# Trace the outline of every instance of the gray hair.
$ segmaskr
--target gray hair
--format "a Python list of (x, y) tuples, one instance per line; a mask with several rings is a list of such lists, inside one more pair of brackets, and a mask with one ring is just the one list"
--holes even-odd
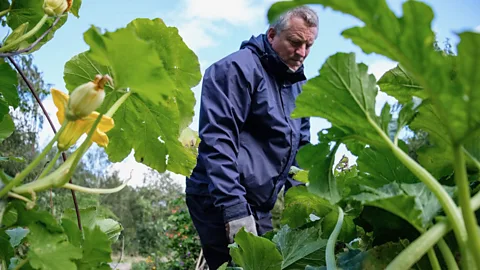
[(302, 18), (306, 23), (310, 27), (318, 27), (319, 22), (318, 21), (318, 16), (314, 10), (306, 6), (300, 6), (289, 10), (278, 17), (274, 23), (269, 26), (274, 29), (277, 35), (284, 30), (289, 26), (289, 22), (292, 17)]

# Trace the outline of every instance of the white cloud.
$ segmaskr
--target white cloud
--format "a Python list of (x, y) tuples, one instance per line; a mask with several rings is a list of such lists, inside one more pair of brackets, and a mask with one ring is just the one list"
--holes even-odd
[(480, 25), (479, 25), (475, 27), (474, 30), (475, 32), (480, 33)]
[[(206, 30), (208, 23), (204, 22), (200, 22), (193, 20), (181, 24), (178, 26), (179, 32), (187, 46), (194, 51), (203, 48), (211, 47), (217, 45), (214, 39)], [(199, 27), (199, 25), (204, 25), (204, 27)]]
[(264, 5), (266, 1), (244, 0), (231, 0), (227, 1), (221, 0), (205, 0), (201, 1), (195, 0), (184, 0), (185, 8), (185, 17), (190, 18), (197, 18), (209, 21), (224, 21), (234, 25), (243, 25), (247, 24), (250, 25), (256, 23), (261, 18), (265, 17), (266, 12), (266, 8)]
[(179, 33), (183, 38), (186, 44), (193, 50), (198, 50), (204, 48), (213, 47), (219, 45), (215, 40), (226, 35), (231, 32), (231, 26), (241, 27), (245, 27), (253, 29), (259, 25), (266, 24), (266, 14), (271, 4), (275, 0), (232, 0), (228, 1), (218, 0), (206, 0), (202, 1), (194, 0), (180, 0), (178, 8), (169, 14), (157, 14), (161, 17), (164, 17), (179, 29)]

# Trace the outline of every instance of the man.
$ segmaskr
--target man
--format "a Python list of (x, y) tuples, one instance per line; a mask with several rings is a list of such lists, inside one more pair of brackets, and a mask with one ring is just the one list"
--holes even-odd
[(290, 119), (296, 99), (306, 78), (303, 72), (303, 62), (307, 56), (317, 36), (318, 18), (315, 12), (307, 7), (299, 7), (285, 13), (263, 34), (242, 43), (240, 49), (215, 63), (206, 70), (203, 80), (200, 111), (199, 134), (201, 139), (196, 167), (186, 183), (187, 204), (194, 224), (199, 234), (205, 257), (210, 269), (216, 269), (225, 262), (230, 261), (228, 244), (233, 242), (234, 236), (242, 226), (248, 231), (256, 235), (261, 235), (273, 229), (270, 212), (276, 201), (278, 193), (284, 185), (287, 188), (300, 183), (293, 180), (289, 174), (290, 167), (296, 164), (295, 159), (298, 149), (310, 141), (310, 126), (309, 119)]

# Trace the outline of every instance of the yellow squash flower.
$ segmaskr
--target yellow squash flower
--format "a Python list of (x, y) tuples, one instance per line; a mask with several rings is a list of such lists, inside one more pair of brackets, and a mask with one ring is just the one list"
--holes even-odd
[[(83, 118), (80, 118), (74, 121), (68, 121), (64, 130), (60, 135), (58, 139), (58, 147), (60, 151), (64, 151), (77, 142), (77, 141), (84, 133), (87, 134), (100, 114), (95, 111)], [(113, 118), (103, 115), (92, 136), (92, 141), (103, 147), (107, 147), (109, 140), (106, 133), (114, 127), (114, 123)], [(69, 95), (57, 89), (53, 88), (51, 90), (54, 103), (58, 110), (56, 114), (58, 121), (62, 124), (64, 124), (66, 112), (69, 100)]]

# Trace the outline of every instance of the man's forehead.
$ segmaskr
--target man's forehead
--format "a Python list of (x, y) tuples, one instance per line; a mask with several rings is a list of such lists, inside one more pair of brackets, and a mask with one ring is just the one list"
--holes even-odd
[(307, 24), (303, 18), (295, 17), (291, 17), (286, 28), (284, 30), (285, 34), (290, 37), (296, 37), (304, 39), (310, 39), (312, 34), (315, 37), (317, 33), (317, 27), (312, 27), (308, 25)]
[(316, 38), (317, 28), (315, 27), (290, 27), (286, 29), (285, 28), (284, 32), (287, 37), (290, 37), (304, 40), (305, 41), (312, 41)]

